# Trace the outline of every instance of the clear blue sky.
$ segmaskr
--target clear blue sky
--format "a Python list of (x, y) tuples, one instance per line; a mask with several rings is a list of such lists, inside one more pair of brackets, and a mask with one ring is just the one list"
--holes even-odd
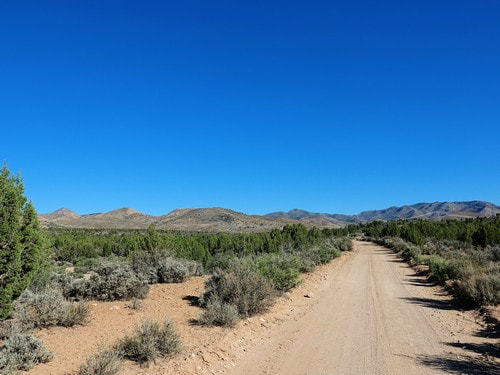
[(221, 206), (249, 213), (264, 213), (297, 207), (313, 211), (349, 213), (421, 201), (481, 199), (500, 203), (500, 0), (400, 1), (101, 1), (36, 1), (8, 0), (0, 2), (0, 159), (24, 176), (27, 195), (33, 200), (39, 212), (46, 213), (64, 206), (83, 214), (128, 206), (153, 214), (163, 214), (175, 208)]

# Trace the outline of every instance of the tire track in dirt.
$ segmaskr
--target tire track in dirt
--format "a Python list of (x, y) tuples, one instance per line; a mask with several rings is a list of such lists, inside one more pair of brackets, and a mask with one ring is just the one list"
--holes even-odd
[[(392, 374), (481, 373), (483, 369), (493, 369), (495, 364), (482, 367), (483, 361), (479, 354), (465, 351), (459, 345), (464, 342), (493, 343), (491, 339), (474, 336), (481, 328), (474, 320), (474, 312), (454, 309), (449, 297), (440, 287), (429, 285), (425, 277), (419, 276), (392, 252), (380, 246), (365, 242), (355, 242), (355, 253), (327, 279), (328, 287), (315, 297), (319, 299), (313, 308), (297, 319), (286, 322), (264, 343), (246, 354), (231, 373), (238, 374)], [(477, 360), (477, 369), (469, 366)]]

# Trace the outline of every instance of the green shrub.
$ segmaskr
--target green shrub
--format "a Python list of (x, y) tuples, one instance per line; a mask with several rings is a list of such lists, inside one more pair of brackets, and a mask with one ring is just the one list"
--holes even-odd
[(59, 325), (68, 327), (78, 324), (84, 324), (89, 314), (89, 310), (88, 305), (84, 302), (69, 302), (63, 296), (61, 291), (57, 289), (47, 289), (34, 292), (26, 290), (16, 302), (13, 315), (22, 326), (26, 329)]
[(298, 253), (297, 256), (300, 261), (300, 266), (299, 271), (302, 273), (309, 273), (315, 270), (316, 264), (310, 257), (302, 252), (303, 253)]
[(28, 334), (14, 334), (8, 339), (0, 349), (0, 373), (5, 374), (9, 374), (21, 370), (26, 371), (34, 367), (38, 364), (47, 362), (52, 359), (52, 354), (46, 348), (42, 341)]
[(258, 272), (262, 275), (272, 280), (275, 287), (279, 290), (286, 291), (298, 285), (300, 281), (300, 270), (302, 266), (302, 263), (298, 257), (286, 254), (265, 254), (255, 259), (255, 265)]
[(205, 286), (206, 291), (201, 298), (202, 302), (208, 302), (212, 296), (219, 298), (221, 302), (237, 306), (239, 315), (244, 317), (249, 316), (266, 311), (272, 304), (276, 296), (276, 292), (271, 281), (254, 270), (252, 266), (246, 262), (238, 262), (229, 270), (219, 270), (215, 271), (210, 279), (206, 281)]
[(131, 335), (126, 337), (119, 342), (117, 346), (120, 353), (123, 357), (142, 364), (147, 364), (159, 357), (165, 357), (176, 353), (180, 351), (181, 343), (180, 337), (171, 321), (167, 320), (162, 324), (150, 321), (144, 321), (141, 325), (137, 327)]
[(86, 360), (86, 363), (81, 366), (78, 371), (78, 375), (113, 375), (117, 374), (121, 366), (121, 358), (120, 354), (116, 351), (112, 350), (103, 350), (98, 353), (91, 356)]
[(137, 276), (129, 266), (116, 264), (106, 264), (97, 268), (88, 280), (81, 279), (73, 283), (69, 291), (69, 295), (74, 298), (82, 299), (93, 299), (103, 301), (110, 301), (135, 298), (145, 298), (149, 290), (149, 286), (147, 281)]
[(428, 260), (429, 270), (434, 277), (439, 281), (442, 282), (450, 279), (452, 272), (452, 267), (448, 261), (438, 256), (431, 256)]
[(200, 318), (200, 322), (204, 325), (213, 326), (222, 326), (231, 327), (235, 326), (239, 319), (238, 310), (236, 306), (232, 304), (222, 302), (218, 296), (212, 295), (206, 304), (206, 308)]
[(228, 253), (218, 253), (212, 257), (209, 261), (206, 267), (210, 270), (223, 269), (223, 270), (231, 268), (238, 259), (234, 254)]
[(329, 262), (335, 258), (340, 256), (341, 254), (340, 250), (330, 245), (323, 244), (321, 245), (312, 247), (299, 253), (299, 255), (303, 260), (307, 260), (311, 262), (315, 265), (325, 264)]

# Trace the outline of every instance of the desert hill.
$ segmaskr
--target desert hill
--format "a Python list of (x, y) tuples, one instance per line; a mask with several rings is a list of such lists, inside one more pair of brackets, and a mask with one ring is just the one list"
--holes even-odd
[(470, 201), (466, 202), (446, 202), (420, 203), (398, 207), (391, 207), (380, 210), (364, 211), (356, 215), (317, 213), (296, 209), (286, 212), (275, 212), (263, 216), (246, 214), (223, 208), (191, 208), (177, 209), (163, 216), (152, 216), (130, 208), (122, 208), (108, 212), (80, 215), (66, 208), (59, 209), (49, 214), (40, 214), (40, 219), (43, 225), (49, 227), (92, 228), (112, 228), (143, 229), (152, 223), (160, 228), (184, 231), (223, 232), (241, 232), (264, 231), (290, 223), (303, 223), (308, 226), (335, 227), (377, 220), (390, 220), (427, 218), (431, 219), (464, 218), (483, 216), (493, 216), (500, 213), (500, 207), (492, 203), (481, 201)]
[(252, 216), (223, 208), (197, 208), (177, 209), (163, 216), (151, 216), (130, 208), (123, 208), (104, 213), (99, 213), (80, 215), (66, 208), (61, 208), (50, 214), (39, 215), (42, 225), (49, 227), (88, 228), (99, 228), (142, 229), (146, 228), (152, 223), (159, 228), (183, 231), (218, 232), (241, 232), (264, 231), (284, 225), (294, 220), (282, 219), (273, 219), (260, 216)]

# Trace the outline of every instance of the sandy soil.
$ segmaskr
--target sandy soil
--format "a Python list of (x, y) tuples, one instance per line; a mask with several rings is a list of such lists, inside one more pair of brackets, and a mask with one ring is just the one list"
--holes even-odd
[(388, 250), (369, 243), (355, 242), (355, 250), (305, 276), (303, 284), (284, 295), (268, 313), (241, 321), (235, 329), (199, 327), (193, 322), (202, 310), (191, 304), (192, 296), (198, 296), (203, 290), (203, 278), (194, 278), (182, 284), (154, 285), (141, 311), (132, 310), (127, 302), (93, 303), (91, 321), (85, 326), (73, 328), (52, 328), (35, 332), (55, 355), (50, 363), (37, 366), (30, 374), (72, 374), (87, 357), (101, 346), (109, 345), (129, 332), (143, 319), (173, 319), (182, 335), (184, 346), (182, 354), (170, 359), (160, 360), (144, 369), (131, 362), (124, 362), (121, 374), (210, 374), (214, 373), (237, 374), (361, 374), (498, 373), (498, 340), (485, 327), (476, 311), (463, 311), (457, 308), (442, 289), (431, 285)]

